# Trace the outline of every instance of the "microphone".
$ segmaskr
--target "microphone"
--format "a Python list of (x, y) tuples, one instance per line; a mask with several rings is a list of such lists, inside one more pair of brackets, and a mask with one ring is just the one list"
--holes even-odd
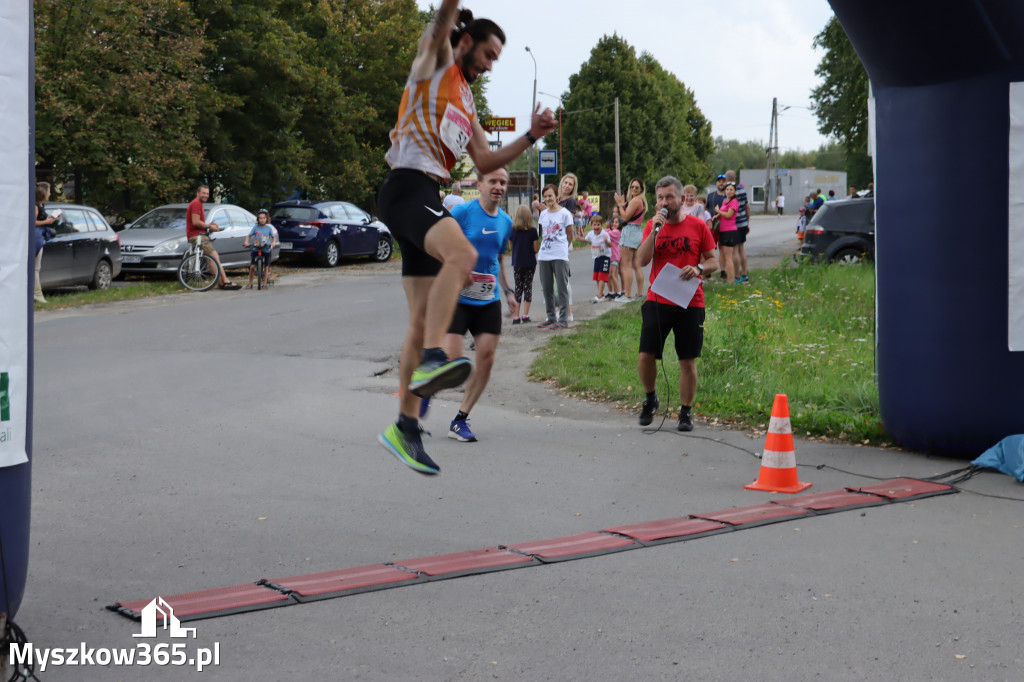
[[(659, 211), (659, 213), (667, 218), (669, 213), (667, 207), (662, 207)], [(661, 228), (665, 224), (655, 227), (655, 236), (659, 233)]]

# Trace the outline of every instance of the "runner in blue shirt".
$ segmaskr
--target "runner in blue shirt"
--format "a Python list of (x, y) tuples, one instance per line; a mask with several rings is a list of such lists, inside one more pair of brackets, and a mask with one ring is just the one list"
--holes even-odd
[(469, 428), (469, 413), (483, 392), (489, 380), (502, 325), (501, 294), (505, 295), (511, 312), (515, 302), (513, 289), (509, 286), (504, 267), (504, 257), (513, 229), (513, 220), (499, 205), (506, 193), (509, 177), (507, 169), (501, 168), (484, 175), (478, 175), (479, 198), (456, 206), (450, 211), (477, 252), (478, 260), (471, 275), (472, 282), (461, 290), (453, 320), (447, 334), (445, 350), (449, 357), (462, 357), (465, 332), (469, 331), (473, 336), (476, 357), (472, 374), (466, 382), (464, 396), (458, 413), (450, 424), (448, 437), (463, 442), (476, 442), (478, 437)]

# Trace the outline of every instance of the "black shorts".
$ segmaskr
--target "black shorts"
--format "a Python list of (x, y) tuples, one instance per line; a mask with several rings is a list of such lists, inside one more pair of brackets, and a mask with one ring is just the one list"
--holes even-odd
[(725, 231), (720, 233), (720, 246), (733, 247), (737, 246), (741, 243), (740, 234), (740, 230), (737, 229), (732, 231)]
[(448, 333), (452, 334), (463, 335), (468, 331), (474, 336), (482, 333), (500, 335), (502, 323), (501, 314), (501, 301), (494, 301), (493, 303), (482, 305), (472, 305), (461, 303), (457, 305)]
[(436, 276), (441, 267), (441, 262), (426, 253), (424, 244), (427, 231), (444, 218), (452, 216), (442, 204), (439, 183), (420, 171), (402, 168), (390, 170), (378, 194), (378, 208), (381, 220), (388, 226), (401, 250), (403, 276)]
[(663, 348), (669, 332), (674, 335), (676, 353), (679, 359), (693, 359), (701, 356), (703, 343), (705, 312), (703, 307), (684, 308), (671, 304), (645, 301), (642, 306), (642, 322), (639, 352), (653, 354), (657, 359), (661, 359)]
[(748, 225), (743, 227), (738, 227), (736, 231), (740, 234), (738, 244), (742, 244), (746, 242), (749, 231)]
[[(269, 268), (270, 264), (271, 254), (271, 250), (265, 250), (262, 257), (265, 268)], [(254, 266), (256, 262), (258, 254), (258, 251), (254, 250), (251, 253), (251, 257), (250, 264)]]

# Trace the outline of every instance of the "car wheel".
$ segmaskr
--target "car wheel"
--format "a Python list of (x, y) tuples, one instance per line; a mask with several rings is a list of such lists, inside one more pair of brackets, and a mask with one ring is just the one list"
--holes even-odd
[(340, 251), (338, 243), (334, 240), (330, 240), (327, 244), (323, 253), (320, 258), (321, 265), (328, 267), (336, 267), (340, 260)]
[(845, 248), (836, 253), (833, 257), (831, 262), (842, 265), (851, 265), (860, 263), (863, 259), (863, 251), (855, 248)]
[(107, 290), (110, 286), (113, 278), (111, 264), (106, 260), (101, 259), (97, 264), (92, 281), (88, 285), (90, 289)]
[(374, 258), (378, 262), (387, 262), (391, 257), (393, 248), (390, 240), (382, 236), (379, 240)]

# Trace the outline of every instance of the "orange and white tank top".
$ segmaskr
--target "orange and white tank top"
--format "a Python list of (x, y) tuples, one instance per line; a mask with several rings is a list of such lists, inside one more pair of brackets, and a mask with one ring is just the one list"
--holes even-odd
[(396, 127), (390, 132), (391, 147), (384, 158), (391, 168), (408, 168), (424, 171), (446, 180), (451, 178), (449, 172), (464, 152), (472, 134), (472, 124), (476, 117), (473, 94), (459, 67), (453, 62), (433, 73), (429, 78), (418, 81), (408, 80), (401, 100)]

